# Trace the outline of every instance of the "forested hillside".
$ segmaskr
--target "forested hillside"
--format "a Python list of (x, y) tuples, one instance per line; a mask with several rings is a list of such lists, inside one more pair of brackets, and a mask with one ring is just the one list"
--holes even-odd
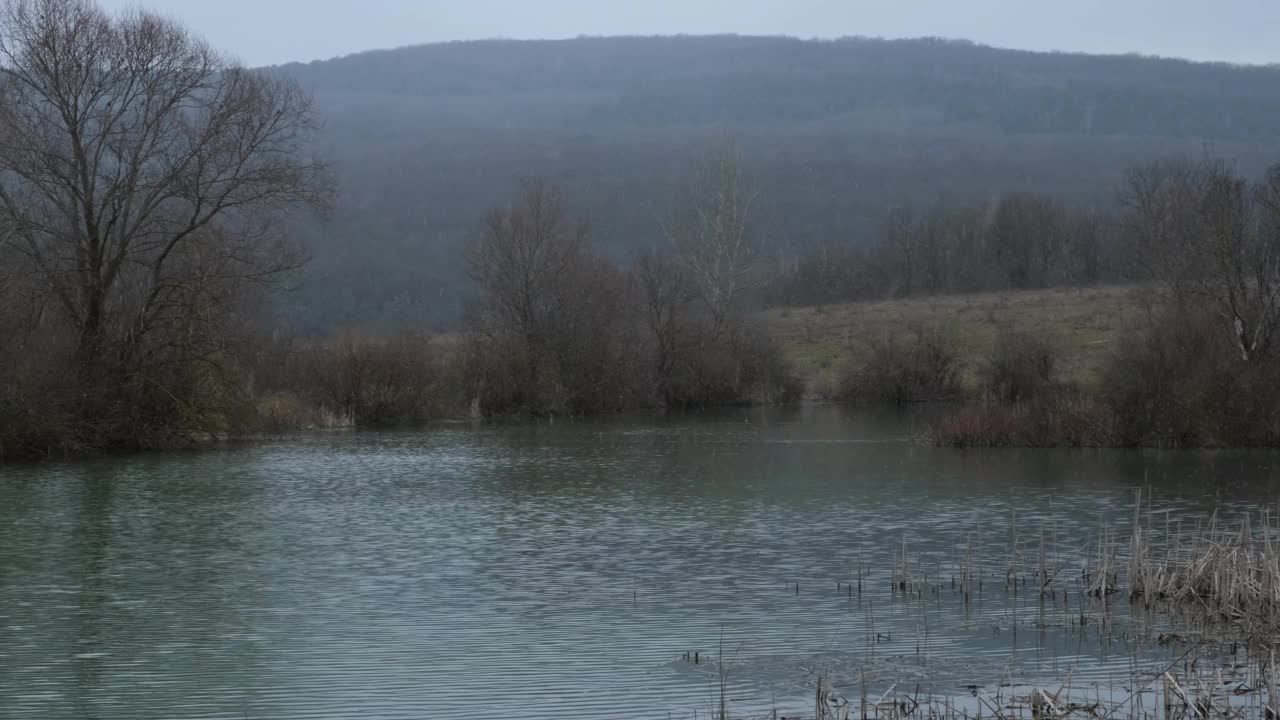
[(1079, 207), (1111, 208), (1126, 167), (1173, 153), (1199, 154), (1206, 144), (1249, 176), (1280, 157), (1280, 70), (1127, 56), (1109, 57), (1000, 50), (951, 41), (804, 41), (784, 38), (676, 37), (586, 39), (539, 42), (489, 41), (408, 47), (280, 68), (313, 92), (324, 125), (320, 149), (333, 163), (340, 194), (329, 222), (306, 228), (312, 259), (280, 320), (300, 331), (321, 333), (345, 324), (392, 327), (446, 327), (459, 318), (468, 293), (463, 247), (480, 232), (486, 211), (510, 198), (521, 177), (540, 176), (563, 185), (574, 212), (590, 219), (597, 247), (625, 262), (639, 249), (664, 243), (659, 223), (677, 197), (689, 156), (729, 134), (743, 151), (743, 169), (759, 189), (753, 241), (772, 262), (820, 245), (872, 243), (891, 208), (985, 202), (1015, 190), (1046, 193)]

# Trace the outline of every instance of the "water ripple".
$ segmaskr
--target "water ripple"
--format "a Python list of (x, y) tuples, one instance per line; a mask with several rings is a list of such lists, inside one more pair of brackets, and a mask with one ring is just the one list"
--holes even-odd
[[(0, 719), (161, 718), (315, 720), (507, 716), (526, 718), (687, 717), (717, 702), (723, 653), (732, 708), (741, 713), (804, 708), (817, 673), (833, 676), (842, 694), (853, 695), (864, 678), (881, 692), (893, 681), (912, 681), (945, 693), (1016, 678), (1057, 679), (1069, 672), (1081, 683), (1118, 683), (1138, 663), (1166, 661), (1163, 652), (1075, 626), (1082, 608), (1004, 590), (1010, 562), (1027, 572), (1030, 551), (1045, 537), (1052, 558), (1076, 556), (1103, 523), (1123, 528), (1135, 485), (1158, 482), (1162, 505), (1192, 515), (1274, 496), (1269, 455), (1159, 456), (1118, 453), (968, 453), (917, 447), (901, 425), (820, 408), (795, 416), (396, 433), (336, 434), (225, 452), (145, 457), (0, 470)], [(965, 601), (950, 582), (968, 546), (984, 574), (984, 590)], [(931, 588), (911, 600), (893, 592), (893, 570), (905, 553), (909, 572)]]

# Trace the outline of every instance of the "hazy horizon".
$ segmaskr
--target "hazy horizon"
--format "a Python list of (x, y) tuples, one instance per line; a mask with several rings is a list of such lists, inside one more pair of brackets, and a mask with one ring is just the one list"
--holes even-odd
[(1211, 6), (1191, 0), (1134, 0), (1121, 6), (1102, 0), (1079, 0), (1069, 6), (1045, 0), (975, 0), (961, 8), (941, 0), (906, 0), (892, 4), (859, 0), (795, 0), (784, 5), (773, 0), (738, 0), (731, 15), (712, 0), (661, 0), (619, 7), (587, 0), (546, 0), (535, 7), (509, 0), (478, 0), (464, 4), (434, 0), (379, 0), (376, 13), (353, 0), (229, 0), (216, 4), (198, 0), (99, 0), (106, 9), (116, 11), (141, 5), (180, 19), (219, 48), (254, 66), (321, 60), (361, 52), (430, 43), (490, 39), (554, 40), (582, 36), (713, 34), (772, 35), (828, 39), (850, 36), (901, 38), (936, 36), (1013, 49), (1110, 54), (1136, 53), (1193, 60), (1253, 64), (1280, 64), (1280, 48), (1271, 41), (1280, 30), (1280, 4), (1265, 0), (1227, 0)]

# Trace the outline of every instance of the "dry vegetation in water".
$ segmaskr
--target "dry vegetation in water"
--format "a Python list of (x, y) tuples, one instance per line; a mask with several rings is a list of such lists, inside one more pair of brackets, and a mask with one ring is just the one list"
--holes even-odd
[[(1122, 639), (1129, 650), (1145, 643), (1174, 649), (1168, 658), (1148, 663), (1132, 662), (1128, 671), (1104, 683), (1073, 678), (1070, 670), (1055, 681), (1041, 684), (1016, 681), (1010, 673), (967, 689), (934, 686), (928, 674), (877, 669), (870, 660), (861, 667), (826, 668), (813, 679), (812, 710), (799, 714), (773, 712), (759, 717), (825, 720), (974, 720), (985, 717), (995, 720), (1274, 720), (1279, 697), (1275, 647), (1280, 636), (1280, 533), (1269, 509), (1228, 519), (1218, 515), (1187, 517), (1154, 508), (1139, 492), (1128, 530), (1102, 525), (1093, 538), (1061, 538), (1054, 523), (1041, 518), (1029, 526), (1012, 516), (1006, 553), (976, 552), (972, 542), (956, 548), (953, 558), (940, 562), (910, 550), (908, 537), (895, 552), (891, 568), (857, 569), (836, 592), (861, 599), (864, 585), (889, 581), (898, 603), (938, 604), (945, 598), (968, 606), (985, 595), (1023, 597), (1039, 608), (1039, 623), (1049, 622), (1084, 637)], [(705, 662), (715, 668), (722, 701), (710, 717), (731, 718), (722, 695), (733, 666), (720, 667), (717, 656), (707, 653)], [(1117, 623), (1127, 602), (1133, 625)]]
[[(989, 693), (983, 691), (960, 699), (923, 693), (919, 685), (903, 688), (895, 686), (878, 697), (863, 697), (853, 701), (837, 695), (823, 677), (817, 681), (813, 714), (788, 716), (771, 713), (769, 720), (978, 720), (985, 717), (997, 720), (1056, 720), (1070, 718), (1104, 720), (1272, 720), (1277, 716), (1269, 697), (1273, 697), (1273, 672), (1257, 666), (1247, 670), (1182, 671), (1192, 665), (1189, 660), (1163, 671), (1145, 675), (1135, 673), (1124, 688), (1111, 688), (1109, 697), (1092, 687), (1072, 687), (1070, 676), (1048, 688), (1002, 684)], [(729, 715), (716, 716), (728, 720)]]

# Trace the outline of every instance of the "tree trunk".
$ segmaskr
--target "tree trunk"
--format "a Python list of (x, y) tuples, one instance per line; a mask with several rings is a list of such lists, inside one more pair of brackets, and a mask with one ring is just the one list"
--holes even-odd
[(95, 289), (88, 292), (85, 313), (80, 329), (76, 352), (77, 365), (82, 379), (92, 380), (100, 368), (102, 349), (102, 324), (104, 304), (101, 292)]

